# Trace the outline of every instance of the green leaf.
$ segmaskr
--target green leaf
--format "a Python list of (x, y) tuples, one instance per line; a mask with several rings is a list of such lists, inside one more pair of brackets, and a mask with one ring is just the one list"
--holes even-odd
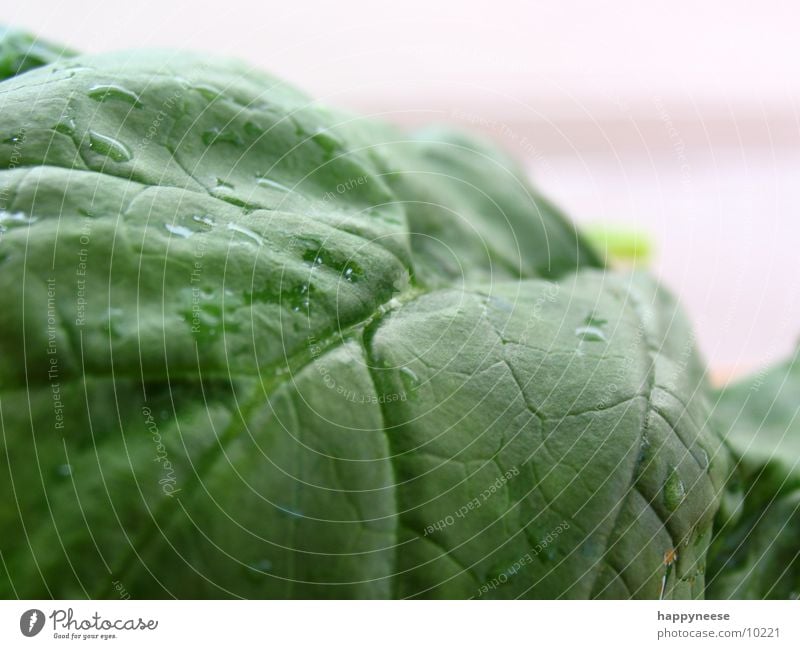
[[(685, 324), (672, 301), (644, 277), (584, 272), (555, 284), (540, 281), (500, 284), (472, 293), (450, 290), (425, 295), (370, 326), (366, 333), (380, 395), (385, 395), (384, 418), (390, 432), (402, 525), (398, 540), (406, 546), (398, 561), (403, 575), (399, 596), (574, 597), (702, 597), (704, 560), (716, 504), (726, 470), (726, 456), (714, 434), (704, 426), (709, 414), (702, 369), (695, 361)], [(477, 497), (482, 505), (461, 520), (456, 513)], [(482, 494), (500, 479), (504, 488), (484, 501)], [(451, 515), (456, 521), (426, 534), (432, 522), (448, 520)], [(666, 555), (677, 557), (677, 566), (665, 565)], [(689, 361), (682, 369), (678, 363), (689, 351)], [(502, 575), (507, 577), (489, 590), (485, 589)], [(502, 481), (517, 469), (520, 476)]]
[(736, 461), (728, 497), (735, 505), (722, 512), (719, 518), (709, 566), (709, 595), (715, 598), (786, 599), (800, 597), (800, 552), (797, 542), (800, 529), (800, 366), (799, 351), (788, 361), (720, 391), (717, 409), (724, 433)]
[(706, 548), (727, 469), (726, 453), (707, 423), (711, 412), (705, 378), (688, 326), (671, 298), (644, 276), (608, 272), (568, 221), (529, 187), (513, 164), (480, 142), (436, 130), (408, 136), (392, 127), (332, 111), (272, 78), (235, 63), (183, 54), (142, 52), (75, 58), (1, 82), (0, 107), (10, 139), (0, 142), (0, 296), (0, 423), (3, 433), (0, 517), (3, 597), (114, 597), (121, 587), (134, 597), (701, 597)]
[(480, 141), (442, 128), (429, 128), (407, 137), (396, 138), (380, 148), (397, 168), (387, 174), (387, 180), (399, 199), (409, 206), (408, 214), (412, 248), (420, 253), (414, 270), (427, 284), (436, 286), (534, 276), (555, 278), (580, 266), (603, 266), (600, 258), (556, 208), (530, 187), (516, 163)]
[(76, 53), (65, 47), (53, 44), (34, 37), (28, 34), (0, 26), (0, 81), (18, 75), (61, 59), (75, 56)]
[(653, 258), (655, 246), (650, 235), (640, 230), (600, 223), (593, 223), (583, 226), (583, 234), (594, 246), (598, 251), (602, 251), (606, 260), (610, 262), (638, 263), (645, 265), (649, 264)]

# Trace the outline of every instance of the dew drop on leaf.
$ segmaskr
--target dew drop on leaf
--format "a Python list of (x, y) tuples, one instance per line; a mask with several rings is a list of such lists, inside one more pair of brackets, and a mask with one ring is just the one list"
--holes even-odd
[(184, 226), (171, 224), (167, 223), (165, 227), (170, 233), (183, 238), (190, 238), (196, 232)]
[(576, 328), (575, 335), (583, 340), (591, 342), (607, 342), (607, 338), (602, 328), (608, 321), (591, 312), (585, 319), (583, 325)]
[(671, 511), (675, 511), (682, 503), (686, 495), (685, 486), (676, 469), (672, 468), (668, 476), (663, 489), (664, 505)]
[(303, 282), (292, 292), (289, 298), (289, 304), (294, 312), (299, 312), (302, 310), (308, 310), (310, 306), (312, 294), (315, 292), (314, 286)]
[(77, 128), (76, 122), (72, 117), (68, 116), (63, 116), (59, 121), (53, 128), (56, 131), (62, 134), (70, 137), (74, 136)]
[(89, 131), (89, 146), (92, 150), (117, 162), (125, 162), (131, 160), (132, 155), (129, 149), (121, 142), (113, 138), (93, 131)]
[(261, 176), (256, 178), (256, 183), (262, 186), (284, 192), (291, 192), (290, 188), (278, 182), (268, 178)]
[(607, 339), (604, 333), (600, 328), (593, 326), (583, 326), (576, 328), (575, 335), (584, 340), (591, 342), (606, 342)]
[(192, 220), (197, 223), (210, 227), (214, 227), (216, 225), (214, 221), (210, 216), (202, 215), (193, 215)]
[(37, 221), (36, 217), (29, 216), (23, 212), (11, 212), (4, 210), (0, 210), (0, 232), (4, 232), (11, 228), (24, 227), (29, 226)]
[(88, 92), (88, 96), (92, 99), (99, 102), (105, 102), (111, 100), (121, 101), (129, 104), (136, 108), (141, 108), (143, 104), (141, 102), (139, 96), (135, 93), (121, 86), (112, 84), (102, 84), (91, 87)]
[(406, 389), (414, 391), (418, 386), (420, 382), (418, 377), (416, 373), (410, 368), (406, 367), (401, 367), (399, 371)]
[(235, 223), (229, 222), (227, 226), (228, 229), (241, 234), (247, 237), (253, 241), (259, 246), (263, 245), (263, 241), (262, 237), (250, 229)]

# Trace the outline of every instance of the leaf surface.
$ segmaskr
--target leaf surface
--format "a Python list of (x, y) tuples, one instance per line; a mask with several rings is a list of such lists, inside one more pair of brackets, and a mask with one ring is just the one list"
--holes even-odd
[(687, 325), (672, 299), (643, 275), (606, 272), (571, 224), (528, 186), (512, 163), (482, 143), (438, 130), (412, 135), (328, 109), (275, 79), (235, 63), (185, 54), (135, 52), (64, 60), (0, 83), (0, 108), (8, 140), (0, 141), (0, 226), (0, 413), (3, 433), (2, 596), (113, 597), (120, 586), (135, 597), (697, 597), (703, 594), (703, 564), (728, 460), (711, 426), (706, 381)]

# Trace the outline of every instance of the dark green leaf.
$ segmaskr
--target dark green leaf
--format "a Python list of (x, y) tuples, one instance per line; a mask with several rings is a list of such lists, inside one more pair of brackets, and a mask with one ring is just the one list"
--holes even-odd
[(4, 597), (114, 597), (120, 587), (135, 597), (700, 597), (711, 526), (727, 471), (725, 453), (708, 424), (710, 408), (704, 374), (687, 325), (673, 301), (644, 276), (608, 273), (567, 220), (532, 190), (512, 163), (480, 142), (436, 131), (414, 135), (329, 110), (280, 82), (233, 62), (162, 52), (78, 57), (0, 83), (0, 106), (6, 138), (0, 141), (0, 414), (3, 433), (0, 518)]
[(800, 462), (800, 362), (797, 352), (792, 359), (721, 391), (717, 408), (726, 438), (736, 461), (734, 476), (730, 484), (728, 498), (734, 505), (723, 510), (717, 522), (709, 569), (709, 596), (716, 598), (787, 599), (800, 597)]

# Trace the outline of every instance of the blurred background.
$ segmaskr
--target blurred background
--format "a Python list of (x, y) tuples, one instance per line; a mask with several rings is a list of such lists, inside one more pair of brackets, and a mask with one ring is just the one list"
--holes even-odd
[(234, 55), (290, 81), (327, 102), (409, 126), (443, 121), (485, 134), (518, 156), (538, 186), (579, 222), (646, 232), (656, 246), (648, 265), (679, 295), (695, 324), (698, 342), (718, 378), (734, 377), (788, 354), (800, 336), (800, 107), (799, 39), (800, 5), (791, 2), (712, 0), (694, 3), (562, 0), (427, 1), (381, 2), (363, 0), (268, 2), (233, 0), (208, 5), (184, 0), (72, 0), (30, 0), (2, 5), (0, 21), (87, 52), (144, 47), (182, 48)]

